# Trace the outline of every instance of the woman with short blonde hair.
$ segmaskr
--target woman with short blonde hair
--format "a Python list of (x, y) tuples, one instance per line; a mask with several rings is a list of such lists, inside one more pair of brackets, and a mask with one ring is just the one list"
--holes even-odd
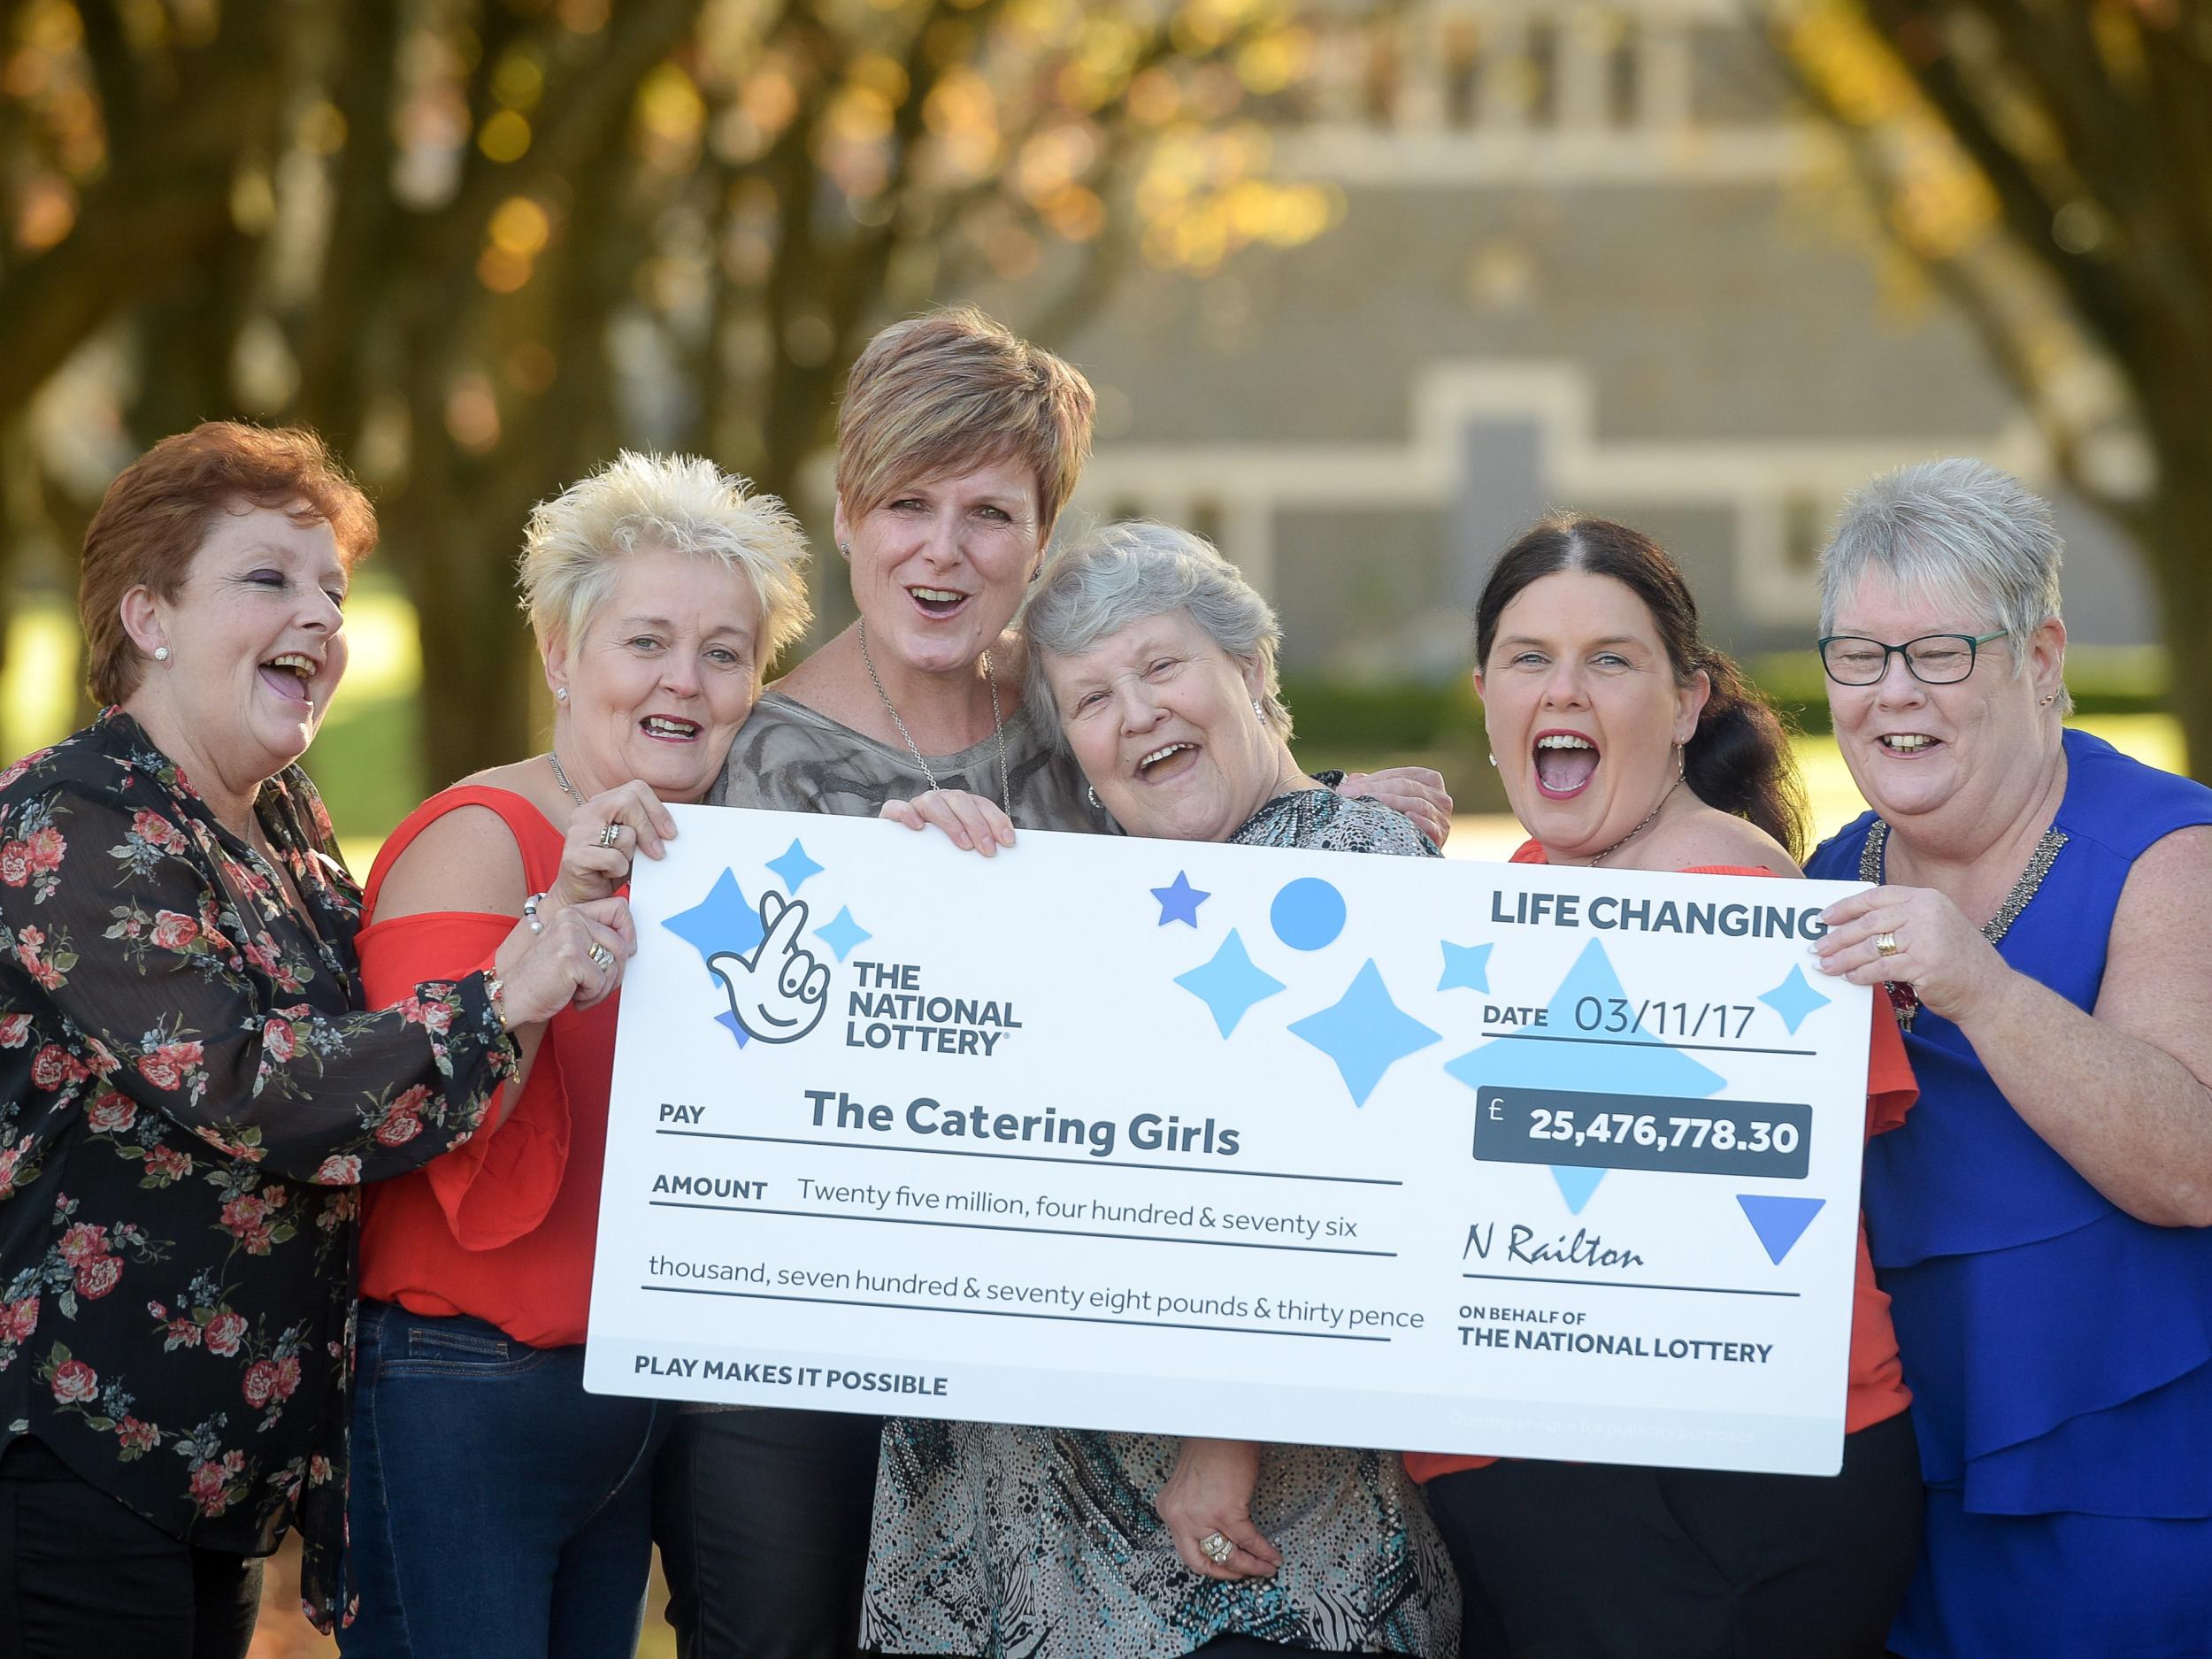
[[(634, 1652), (650, 1555), (651, 1467), (673, 1412), (666, 1403), (585, 1393), (581, 1375), (618, 1001), (611, 977), (594, 995), (523, 1038), (512, 1113), (495, 1132), (377, 1194), (365, 1219), (354, 1484), (349, 1510), (361, 1615), (340, 1640), (348, 1659), (476, 1651), (495, 1632), (498, 1653), (626, 1656)], [(441, 791), (396, 829), (371, 872), (362, 965), (371, 993), (470, 962), (502, 928), (554, 925), (572, 910), (625, 895), (633, 858), (657, 856), (675, 828), (664, 803), (698, 803), (713, 783), (773, 657), (807, 626), (803, 535), (780, 503), (699, 457), (627, 453), (535, 509), (526, 531), (519, 576), (557, 708), (549, 749)]]
[[(1012, 624), (1090, 451), (1094, 396), (1079, 370), (969, 306), (898, 322), (879, 332), (855, 362), (839, 417), (835, 541), (848, 567), (858, 618), (769, 688), (739, 736), (712, 799), (719, 804), (871, 817), (912, 796), (963, 845), (987, 851), (1011, 841), (1016, 828), (1106, 831), (1113, 826), (1076, 766), (1023, 708), (1023, 644)], [(671, 1613), (687, 1659), (734, 1655), (828, 1659), (849, 1642), (856, 1619), (878, 1456), (874, 1420), (818, 1411), (756, 1410), (686, 1417), (665, 1457), (657, 1531), (672, 1586)], [(1409, 801), (1435, 840), (1448, 833), (1449, 799), (1433, 773), (1379, 775), (1372, 787)]]

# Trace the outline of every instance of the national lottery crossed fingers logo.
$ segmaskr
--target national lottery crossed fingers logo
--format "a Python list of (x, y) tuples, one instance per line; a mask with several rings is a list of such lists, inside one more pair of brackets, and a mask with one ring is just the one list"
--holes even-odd
[(799, 890), (826, 870), (795, 837), (783, 854), (763, 863), (786, 890), (780, 893), (764, 886), (757, 901), (749, 899), (734, 871), (724, 868), (700, 902), (664, 920), (662, 926), (690, 944), (725, 993), (728, 1007), (715, 1018), (742, 1048), (752, 1041), (785, 1045), (806, 1038), (818, 1026), (831, 1005), (835, 975), (830, 959), (841, 964), (873, 935), (856, 923), (849, 906), (841, 905), (831, 922), (810, 928), (813, 912)]
[(830, 903), (816, 888), (812, 902), (799, 894), (808, 882), (830, 874), (796, 837), (781, 855), (762, 862), (785, 891), (762, 886), (753, 900), (735, 869), (720, 870), (703, 899), (660, 924), (694, 948), (727, 1003), (713, 1018), (739, 1043), (794, 1044), (813, 1034), (843, 998), (846, 1047), (990, 1056), (1021, 1026), (1010, 1001), (1002, 995), (939, 995), (924, 986), (918, 965), (855, 956), (859, 948), (875, 937), (841, 902), (827, 924), (810, 925)]
[(827, 1007), (831, 979), (829, 968), (804, 946), (802, 934), (810, 912), (804, 901), (764, 892), (758, 903), (758, 919), (763, 937), (749, 953), (718, 952), (707, 957), (707, 965), (724, 985), (733, 1018), (744, 1034), (759, 1041), (780, 1043), (798, 1041), (814, 1031)]

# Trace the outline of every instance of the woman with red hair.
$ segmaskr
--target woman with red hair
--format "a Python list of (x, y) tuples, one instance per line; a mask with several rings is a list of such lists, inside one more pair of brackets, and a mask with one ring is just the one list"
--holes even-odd
[(303, 1530), (309, 1615), (326, 1627), (335, 1617), (357, 1186), (419, 1166), (495, 1121), (519, 1033), (614, 987), (631, 940), (619, 902), (568, 910), (540, 935), (518, 926), (472, 970), (416, 985), (384, 1010), (365, 1012), (353, 945), (361, 910), (313, 787), (299, 766), (347, 664), (343, 606), (353, 568), (376, 540), (370, 505), (313, 435), (224, 422), (163, 441), (115, 480), (86, 535), (80, 601), (94, 695), (108, 707), (84, 730), (0, 772), (0, 1626), (25, 1659), (243, 1655), (259, 1604), (259, 1563), (296, 1522)]

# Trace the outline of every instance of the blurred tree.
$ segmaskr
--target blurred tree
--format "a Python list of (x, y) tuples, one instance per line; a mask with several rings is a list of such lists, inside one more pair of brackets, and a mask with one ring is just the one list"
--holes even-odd
[(357, 465), (378, 497), (388, 553), (419, 608), (424, 649), (423, 742), (434, 781), (523, 751), (534, 664), (513, 602), (511, 558), (527, 507), (626, 443), (707, 452), (779, 495), (803, 495), (849, 362), (873, 327), (994, 274), (1039, 295), (1014, 326), (1048, 338), (1082, 316), (1130, 257), (1204, 273), (1247, 242), (1304, 241), (1331, 223), (1329, 195), (1265, 180), (1266, 144), (1252, 112), (1293, 96), (1315, 60), (1315, 37), (1287, 0), (348, 0), (311, 7), (261, 0), (0, 0), (0, 433), (38, 414), (58, 380), (102, 363), (118, 410), (109, 468), (160, 434), (220, 412), (312, 421)]
[(2171, 690), (2195, 775), (2212, 778), (2212, 678), (2197, 670), (2212, 652), (2212, 428), (2202, 404), (2212, 379), (2212, 195), (2203, 171), (2212, 150), (2212, 6), (2202, 0), (1754, 0), (1798, 82), (1841, 129), (1895, 241), (1962, 302), (2000, 366), (2040, 420), (2064, 478), (2132, 534), (2158, 584)]

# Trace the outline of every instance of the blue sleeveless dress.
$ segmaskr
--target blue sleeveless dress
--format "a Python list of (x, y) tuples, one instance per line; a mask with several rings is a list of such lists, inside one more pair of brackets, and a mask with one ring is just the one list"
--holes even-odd
[[(1890, 1295), (1929, 1496), (1922, 1560), (1891, 1639), (1905, 1659), (2200, 1659), (2212, 1655), (2212, 1231), (2155, 1227), (2130, 1217), (2103, 1197), (2014, 1113), (1956, 1026), (1924, 1008), (1905, 1041), (1922, 1093), (1904, 1126), (1869, 1144), (1863, 1205), (1878, 1282)], [(2119, 895), (2135, 859), (2170, 832), (2212, 823), (2212, 789), (2135, 762), (2086, 733), (2065, 733), (2069, 777), (2055, 826), (2068, 837), (1998, 949), (2008, 964), (2087, 1011), (2095, 1007)], [(1868, 813), (1822, 846), (1807, 865), (1813, 877), (1857, 880), (1875, 815)]]

